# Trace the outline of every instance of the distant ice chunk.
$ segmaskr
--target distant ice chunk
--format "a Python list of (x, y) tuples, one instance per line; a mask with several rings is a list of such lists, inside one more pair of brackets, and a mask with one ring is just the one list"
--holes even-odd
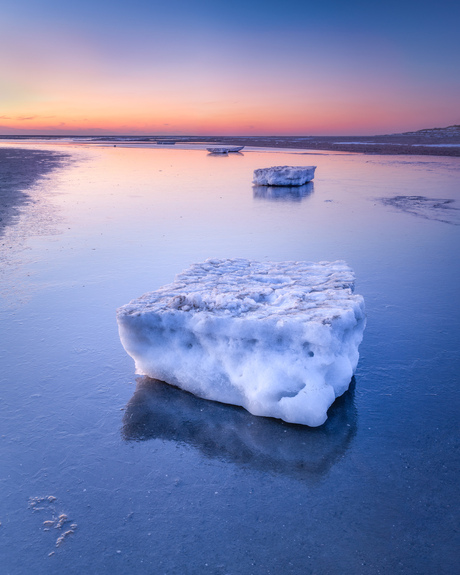
[(275, 166), (277, 167), (263, 168), (254, 170), (254, 176), (253, 183), (257, 185), (282, 186), (300, 186), (312, 180), (313, 180), (316, 166)]
[(208, 152), (215, 154), (226, 154), (234, 152), (238, 152), (242, 150), (245, 146), (238, 146), (234, 147), (210, 147), (206, 148)]
[(212, 148), (207, 148), (207, 151), (214, 154), (228, 154), (229, 150), (227, 147), (214, 147)]
[(242, 406), (255, 415), (279, 418), (288, 422), (316, 426), (320, 425), (327, 419), (327, 410), (336, 398), (347, 390), (358, 361), (358, 349), (366, 323), (363, 297), (353, 294), (354, 274), (345, 262), (260, 262), (243, 259), (208, 260), (194, 265), (176, 277), (175, 281), (118, 309), (117, 316), (121, 341), (128, 354), (134, 358), (137, 372), (177, 386), (203, 398)]

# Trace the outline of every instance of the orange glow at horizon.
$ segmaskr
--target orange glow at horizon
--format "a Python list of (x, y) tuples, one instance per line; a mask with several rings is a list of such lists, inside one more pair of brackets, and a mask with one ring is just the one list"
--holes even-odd
[(239, 101), (216, 93), (213, 100), (201, 101), (197, 95), (191, 94), (189, 99), (184, 101), (173, 97), (125, 95), (117, 98), (108, 94), (89, 94), (75, 91), (71, 94), (61, 94), (52, 101), (36, 101), (26, 105), (11, 105), (8, 110), (0, 115), (0, 134), (17, 133), (39, 133), (48, 134), (71, 133), (148, 134), (244, 135), (351, 135), (396, 132), (402, 126), (415, 129), (420, 127), (420, 109), (409, 104), (392, 106), (376, 97), (344, 101), (339, 98), (326, 100), (318, 94), (306, 99), (287, 96), (285, 105), (282, 96), (273, 93), (263, 99), (258, 94), (250, 95)]
[[(176, 4), (143, 2), (135, 7), (125, 3), (91, 2), (83, 0), (77, 5), (48, 0), (43, 5), (23, 0), (5, 6), (0, 23), (0, 46), (5, 57), (0, 61), (0, 134), (80, 134), (313, 135), (366, 135), (390, 133), (459, 123), (458, 31), (450, 11), (435, 30), (432, 11), (425, 15), (425, 34), (409, 9), (405, 12), (398, 2), (390, 18), (387, 6), (369, 5), (369, 14), (359, 8), (359, 19), (347, 3), (337, 3), (334, 10), (320, 4), (296, 3), (297, 19), (283, 4), (254, 2), (245, 4), (243, 13), (209, 1), (193, 4), (181, 3), (183, 10), (178, 12)], [(407, 26), (402, 26), (404, 12)]]
[[(348, 105), (345, 110), (339, 105), (332, 107), (319, 104), (280, 110), (278, 107), (261, 106), (231, 107), (224, 106), (206, 110), (206, 106), (199, 108), (171, 109), (170, 105), (163, 107), (147, 103), (142, 106), (136, 106), (136, 110), (111, 109), (107, 106), (105, 110), (68, 110), (67, 106), (61, 111), (56, 107), (34, 111), (21, 115), (0, 116), (0, 134), (16, 133), (69, 134), (143, 134), (238, 135), (368, 135), (398, 131), (400, 124), (418, 129), (420, 122), (416, 113), (409, 107), (403, 110), (399, 109), (397, 114), (387, 110), (360, 103), (353, 106)], [(160, 111), (151, 112), (152, 108)]]

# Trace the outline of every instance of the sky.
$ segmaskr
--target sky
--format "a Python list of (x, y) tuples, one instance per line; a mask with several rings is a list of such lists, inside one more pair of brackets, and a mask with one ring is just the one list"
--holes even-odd
[(375, 135), (460, 124), (460, 2), (456, 0), (389, 0), (378, 2), (370, 0), (237, 0), (222, 2), (207, 0), (0, 0), (0, 134), (6, 134), (249, 135)]

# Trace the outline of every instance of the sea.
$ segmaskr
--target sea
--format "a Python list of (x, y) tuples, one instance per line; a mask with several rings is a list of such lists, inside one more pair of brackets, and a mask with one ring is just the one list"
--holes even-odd
[[(29, 199), (8, 222), (0, 238), (0, 423), (0, 545), (1, 571), (6, 575), (70, 573), (179, 575), (299, 575), (452, 574), (458, 571), (459, 552), (460, 270), (460, 158), (430, 156), (390, 156), (320, 151), (246, 148), (237, 153), (211, 154), (204, 144), (77, 140), (0, 141), (0, 148), (20, 149), (25, 174), (31, 151), (59, 158), (50, 170), (21, 186)], [(334, 403), (324, 426), (311, 428), (253, 416), (241, 408), (203, 400), (164, 383), (135, 374), (134, 363), (120, 344), (115, 309), (172, 281), (181, 270), (206, 259), (237, 257), (266, 261), (346, 261), (356, 273), (355, 292), (364, 296), (368, 316), (358, 366), (349, 390)], [(254, 187), (252, 181), (255, 168), (282, 166), (317, 166), (314, 182), (300, 188)], [(4, 164), (2, 184), (5, 190), (14, 176)]]

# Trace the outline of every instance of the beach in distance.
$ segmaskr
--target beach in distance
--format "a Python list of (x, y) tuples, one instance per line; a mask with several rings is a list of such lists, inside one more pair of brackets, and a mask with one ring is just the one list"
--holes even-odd
[(241, 136), (210, 138), (202, 138), (207, 141), (217, 141), (231, 145), (240, 144), (248, 146), (301, 149), (308, 150), (322, 150), (352, 152), (370, 154), (413, 155), (460, 156), (460, 126), (455, 125), (444, 128), (424, 129), (418, 131), (396, 134), (369, 136), (303, 136), (291, 137), (283, 136), (253, 136), (247, 137)]
[[(68, 135), (64, 136), (0, 136), (0, 334), (1, 505), (0, 516), (2, 572), (8, 575), (72, 573), (187, 575), (338, 575), (452, 575), (458, 568), (459, 393), (460, 285), (460, 127), (452, 126), (386, 136), (294, 137)], [(358, 354), (353, 347), (354, 369), (323, 418), (312, 427), (254, 415), (236, 405), (211, 401), (137, 372), (120, 339), (115, 310), (123, 308), (127, 319), (144, 294), (168, 287), (174, 299), (177, 275), (195, 269), (188, 281), (195, 286), (207, 259), (239, 276), (234, 300), (244, 308), (244, 268), (255, 261), (254, 286), (263, 270), (272, 270), (272, 283), (264, 283), (260, 299), (279, 289), (278, 314), (296, 313), (281, 296), (286, 276), (321, 265), (322, 273), (335, 287), (334, 271), (364, 312)], [(275, 166), (314, 167), (310, 181), (298, 186), (253, 185), (254, 171)], [(180, 378), (182, 350), (195, 342), (168, 335), (169, 360)], [(294, 370), (297, 351), (277, 341), (279, 356), (263, 351), (281, 373), (283, 356)], [(229, 317), (220, 297), (212, 301), (178, 297), (176, 306), (221, 309)], [(306, 355), (321, 364), (322, 355), (299, 343)], [(211, 147), (243, 147), (240, 151), (216, 154)], [(134, 325), (132, 337), (144, 358), (143, 344)], [(245, 347), (255, 344), (254, 339), (241, 337)], [(258, 308), (253, 328), (265, 312)], [(201, 385), (195, 373), (192, 390)], [(154, 339), (149, 323), (142, 328)]]
[(255, 147), (260, 148), (281, 148), (305, 150), (325, 150), (371, 154), (452, 156), (456, 157), (460, 156), (460, 125), (453, 125), (442, 128), (430, 128), (411, 132), (370, 136), (267, 136), (160, 136), (59, 136), (0, 136), (0, 140), (13, 141), (52, 141), (90, 143), (115, 142), (134, 145), (202, 144)]

